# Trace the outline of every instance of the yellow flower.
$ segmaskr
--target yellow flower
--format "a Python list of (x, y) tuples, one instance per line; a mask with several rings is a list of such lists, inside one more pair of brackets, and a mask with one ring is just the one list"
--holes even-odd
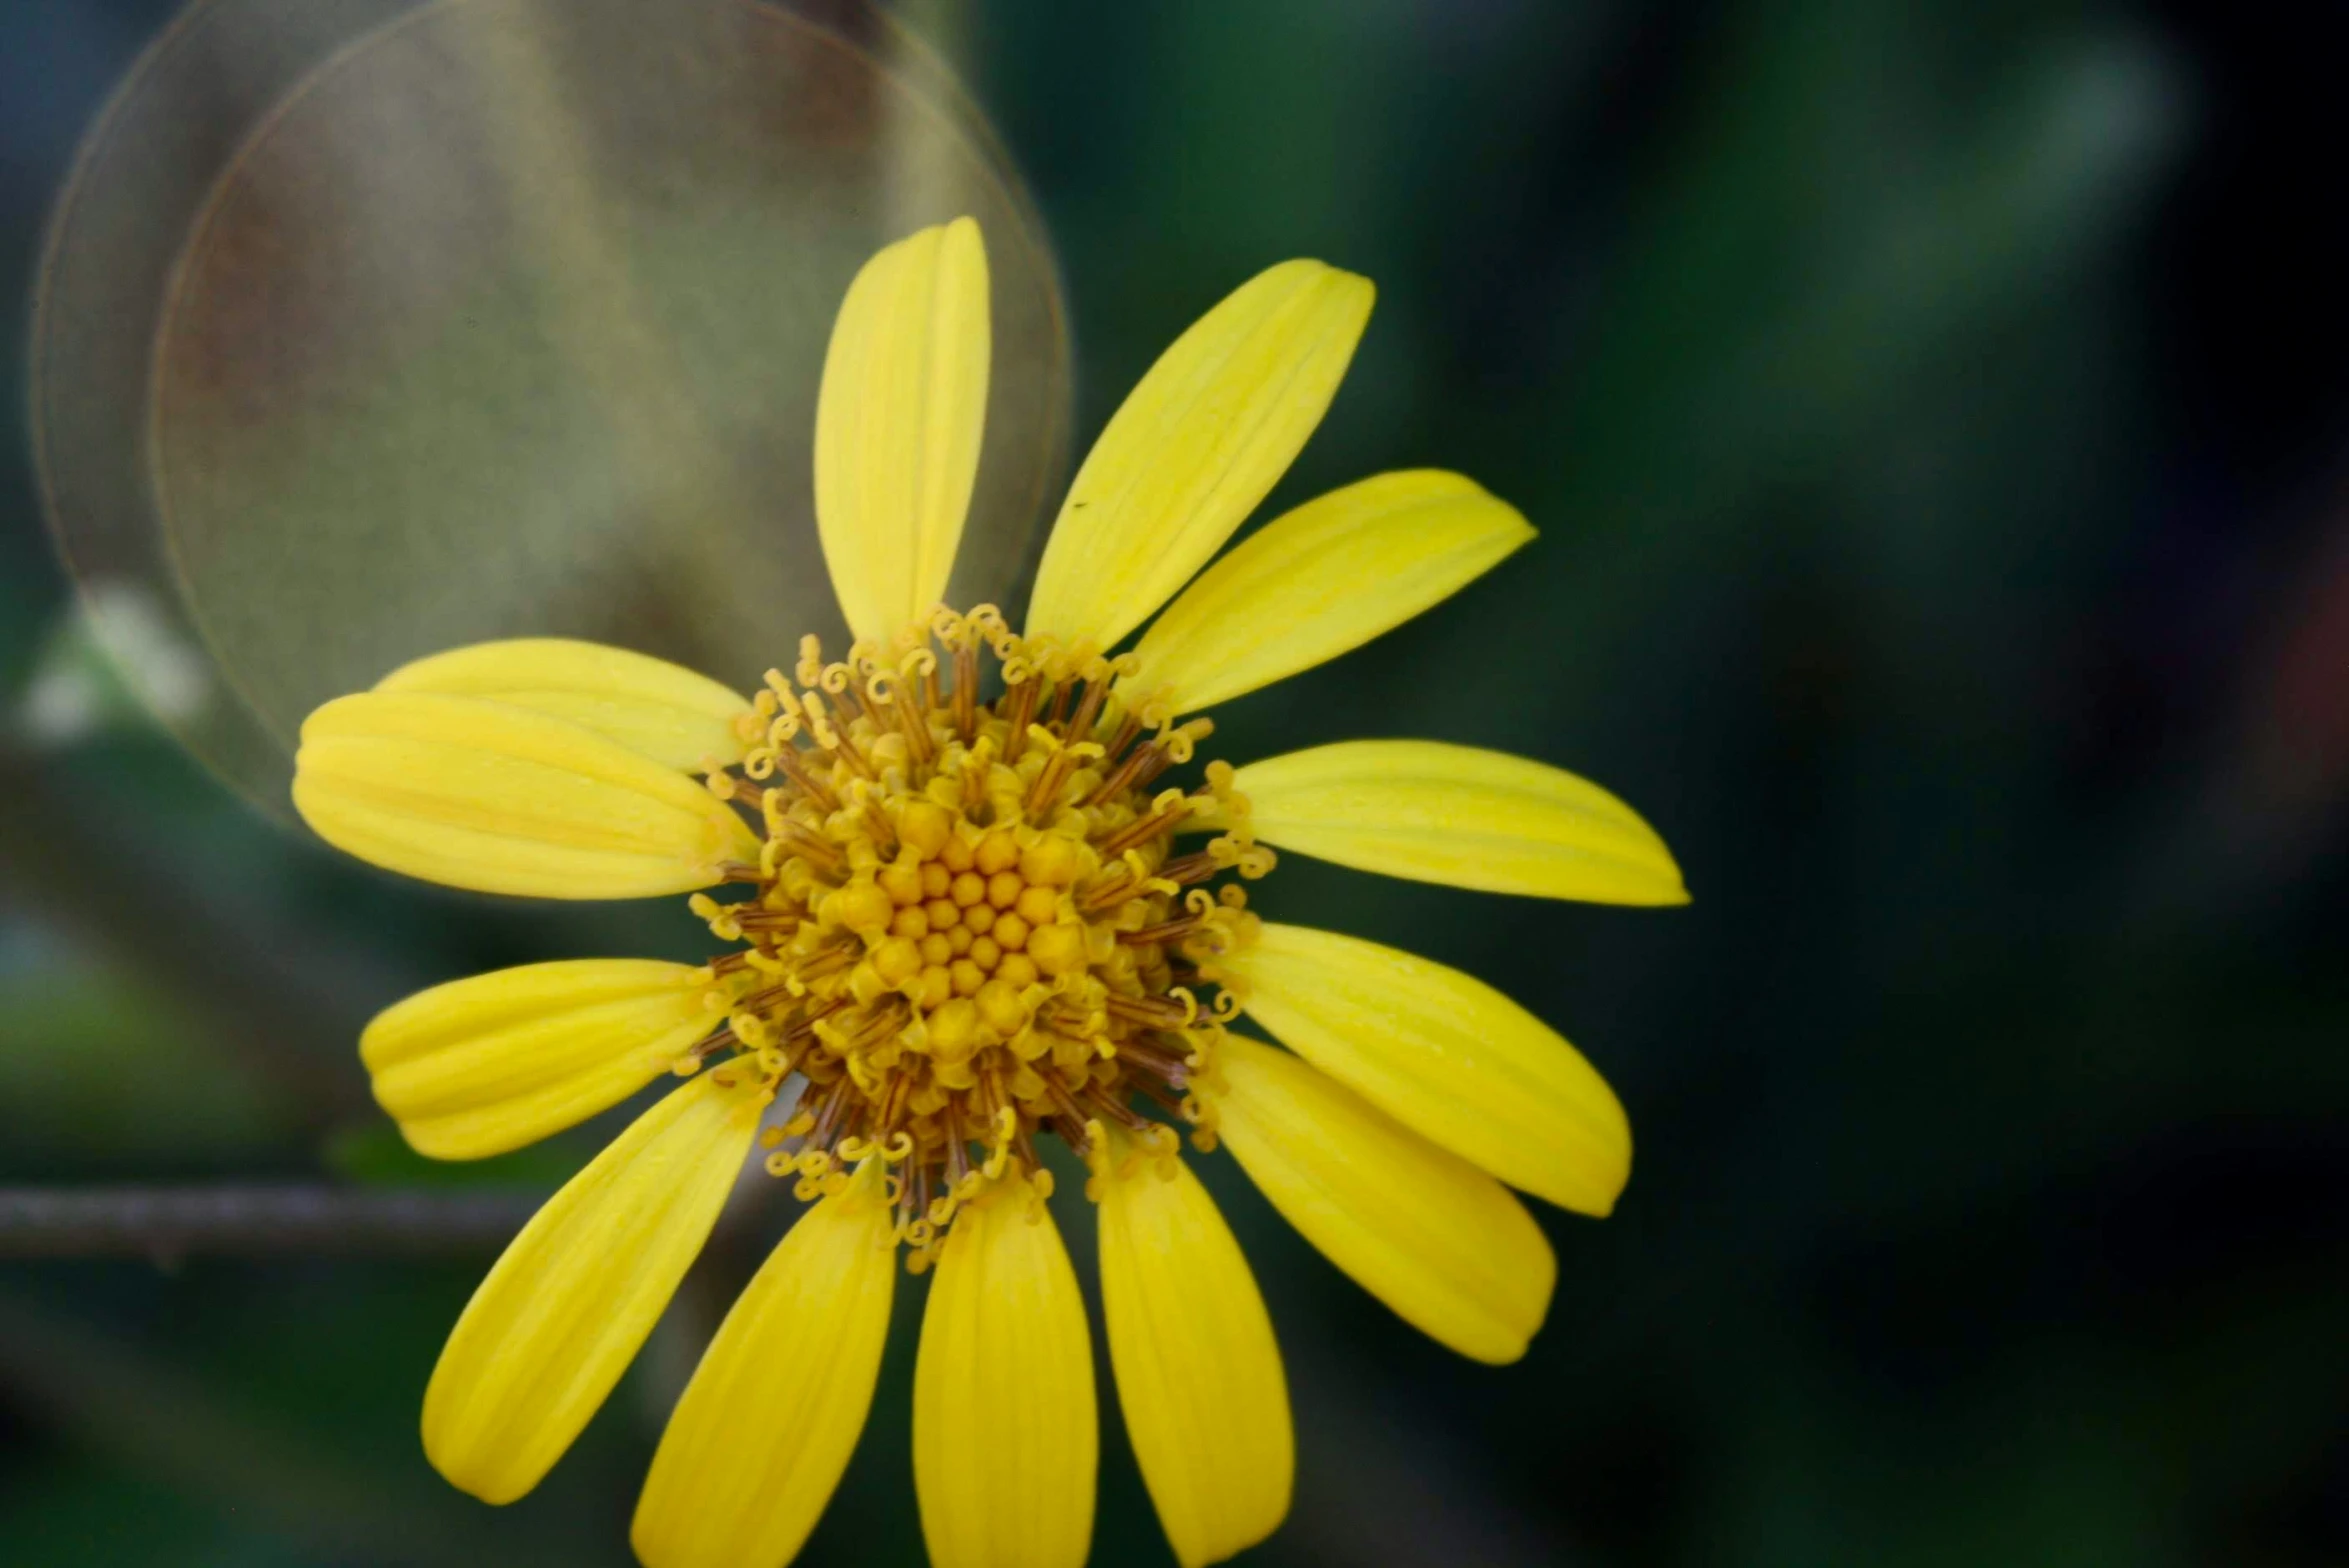
[[(1036, 1140), (1059, 1137), (1090, 1169), (1113, 1372), (1144, 1478), (1181, 1562), (1216, 1562), (1265, 1537), (1286, 1513), (1294, 1467), (1284, 1376), (1267, 1314), (1237, 1243), (1178, 1149), (1228, 1147), (1281, 1213), (1343, 1270), (1437, 1341), (1488, 1363), (1517, 1359), (1547, 1313), (1555, 1260), (1508, 1184), (1584, 1214), (1607, 1214), (1629, 1174), (1629, 1126), (1608, 1085), (1559, 1034), (1469, 975), (1349, 936), (1260, 922), (1237, 883), (1271, 870), (1274, 846), (1370, 871), (1499, 892), (1631, 904), (1683, 902), (1680, 874), (1656, 834), (1612, 794), (1549, 766), (1458, 746), (1390, 739), (1320, 746), (1161, 788), (1213, 729), (1197, 710), (1331, 659), (1441, 601), (1533, 537), (1514, 509), (1449, 472), (1387, 472), (1297, 507), (1209, 566), (1322, 418), (1369, 315), (1371, 285), (1313, 260), (1282, 263), (1245, 284), (1181, 336), (1126, 399), (1075, 478), (1043, 558), (1027, 626), (941, 606), (978, 463), (990, 357), (985, 254), (967, 218), (889, 246), (858, 274), (835, 325), (818, 408), (815, 492), (824, 553), (856, 643), (831, 664), (810, 637), (754, 698), (630, 651), (550, 639), (481, 644), (418, 661), (305, 722), (293, 798), (326, 840), (377, 865), (469, 889), (584, 900), (685, 892), (726, 951), (700, 966), (616, 959), (530, 965), (433, 988), (382, 1013), (361, 1041), (378, 1098), (421, 1153), (458, 1160), (506, 1151), (601, 1112), (670, 1070), (685, 1077), (540, 1211), (486, 1278), (451, 1335), (424, 1400), (426, 1452), (456, 1486), (503, 1503), (535, 1486), (611, 1390), (694, 1257), (754, 1146), (812, 1202), (726, 1318), (670, 1419), (634, 1519), (634, 1547), (650, 1568), (778, 1568), (799, 1550), (847, 1464), (871, 1401), (900, 1257), (932, 1279), (915, 1371), (914, 1474), (929, 1555), (940, 1568), (1056, 1568), (1084, 1561), (1091, 1530), (1098, 1428), (1088, 1331)], [(1228, 1029), (1245, 1012), (1288, 1050)]]

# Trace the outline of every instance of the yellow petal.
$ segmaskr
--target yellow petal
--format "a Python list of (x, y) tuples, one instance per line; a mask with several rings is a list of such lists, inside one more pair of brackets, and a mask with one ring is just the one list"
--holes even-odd
[(1625, 1113), (1606, 1082), (1563, 1038), (1498, 991), (1457, 970), (1376, 944), (1320, 930), (1266, 923), (1258, 941), (1218, 961), (1241, 978), (1246, 1009), (1297, 1053), (1419, 1133), (1501, 1180), (1566, 1208), (1601, 1216), (1609, 1212), (1628, 1177), (1632, 1142)]
[(1626, 804), (1595, 784), (1547, 765), (1493, 751), (1424, 741), (1382, 740), (1332, 744), (1260, 761), (1237, 770), (1233, 786), (1250, 803), (1253, 833), (1266, 842), (1324, 860), (1394, 876), (1481, 890), (1616, 904), (1663, 905), (1688, 901), (1679, 870), (1659, 836)]
[(1461, 1354), (1495, 1365), (1518, 1360), (1545, 1317), (1555, 1279), (1555, 1260), (1546, 1239), (1522, 1205), (1495, 1180), (1422, 1139), (1301, 1060), (1245, 1037), (1230, 1035), (1217, 1055), (1230, 1087), (1219, 1103), (1222, 1140), (1282, 1215), (1332, 1262), (1411, 1324)]
[(631, 1541), (646, 1568), (780, 1568), (795, 1555), (823, 1512), (851, 1456), (869, 1410), (887, 1331), (896, 1267), (889, 1208), (882, 1196), (878, 1170), (869, 1168), (844, 1191), (819, 1201), (799, 1218), (729, 1312), (669, 1419), (635, 1514)]
[(425, 1397), (422, 1427), (427, 1458), (454, 1485), (490, 1503), (506, 1503), (528, 1492), (561, 1456), (625, 1370), (706, 1238), (748, 1152), (763, 1107), (754, 1074), (720, 1067), (689, 1082), (651, 1108), (549, 1201), (508, 1247), (462, 1314), (439, 1359)]
[(1140, 1467), (1176, 1556), (1185, 1568), (1222, 1561), (1271, 1534), (1289, 1509), (1294, 1463), (1293, 1435), (1282, 1364), (1267, 1311), (1239, 1246), (1204, 1187), (1181, 1161), (1128, 1161), (1106, 1180), (1098, 1210), (1102, 1296), (1119, 1397)]
[(988, 390), (990, 339), (987, 263), (978, 225), (968, 217), (916, 233), (876, 253), (853, 280), (835, 322), (819, 395), (814, 453), (815, 505), (825, 560), (850, 626), (856, 637), (886, 642), (925, 614), (945, 593), (976, 476)]
[(1164, 701), (1175, 713), (1195, 711), (1252, 691), (1350, 651), (1449, 597), (1535, 536), (1521, 515), (1462, 476), (1432, 469), (1382, 474), (1319, 497), (1271, 522), (1210, 567), (1154, 623), (1136, 648), (1141, 667), (1126, 689)]
[(570, 639), (529, 638), (473, 644), (417, 660), (384, 677), (375, 689), (474, 697), (526, 708), (577, 723), (671, 768), (693, 770), (710, 760), (727, 765), (741, 760), (745, 744), (733, 721), (751, 711), (750, 704), (735, 692), (686, 668), (621, 648)]
[(369, 692), (337, 699), (314, 711), (303, 725), (292, 796), (298, 811), (322, 838), (363, 860), (420, 878), (478, 891), (573, 899), (611, 899), (681, 892), (714, 884), (727, 861), (756, 862), (759, 846), (741, 817), (696, 781), (575, 723), (477, 698), (398, 692)]
[(1082, 1568), (1090, 1541), (1097, 1462), (1097, 1418), (1089, 1336), (1076, 1280), (1051, 1215), (1015, 1181), (960, 1210), (942, 1252), (924, 1317), (915, 1371), (913, 1453), (918, 1502), (932, 1568)]
[(1373, 305), (1370, 281), (1310, 259), (1275, 265), (1240, 287), (1185, 332), (1151, 368), (1110, 421), (1071, 485), (1040, 566), (1026, 630), (1070, 646), (1089, 644), (1104, 652), (1159, 608), (1216, 552), (1279, 479), (1320, 421), (1342, 378)]
[(378, 1100), (417, 1151), (436, 1159), (476, 1159), (518, 1148), (605, 1110), (651, 1081), (720, 1021), (704, 1004), (712, 990), (705, 970), (650, 960), (578, 960), (510, 968), (433, 987), (379, 1013), (362, 1034), (360, 1048)]

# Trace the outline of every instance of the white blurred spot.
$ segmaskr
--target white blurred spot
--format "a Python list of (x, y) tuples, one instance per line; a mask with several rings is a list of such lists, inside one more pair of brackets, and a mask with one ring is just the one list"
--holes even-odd
[(15, 726), (24, 739), (37, 746), (56, 747), (74, 744), (108, 731), (157, 719), (176, 727), (199, 717), (212, 696), (212, 677), (201, 655), (174, 631), (150, 590), (118, 580), (90, 584), (50, 633), (18, 707)]

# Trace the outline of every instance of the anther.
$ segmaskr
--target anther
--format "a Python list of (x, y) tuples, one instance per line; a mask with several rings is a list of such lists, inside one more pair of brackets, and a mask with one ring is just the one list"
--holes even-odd
[(1010, 693), (1011, 708), (1006, 715), (1007, 733), (1003, 761), (1007, 764), (1015, 764), (1026, 741), (1028, 728), (1033, 719), (1040, 687), (1040, 678), (1032, 673), (1029, 678), (1013, 686)]
[(1178, 799), (1165, 806), (1154, 810), (1095, 842), (1095, 847), (1104, 859), (1111, 859), (1161, 833), (1169, 830), (1190, 811), (1187, 800)]
[(1106, 997), (1104, 1005), (1111, 1016), (1152, 1027), (1179, 1029), (1189, 1025), (1196, 1012), (1195, 1004), (1189, 1008), (1162, 997), (1130, 997), (1112, 992)]
[(1207, 923), (1203, 918), (1185, 918), (1118, 933), (1116, 939), (1121, 944), (1132, 946), (1158, 945), (1180, 940), (1204, 929)]
[(956, 647), (953, 702), (955, 730), (967, 745), (974, 739), (976, 727), (976, 702), (979, 670), (976, 644), (966, 643)]
[(1105, 757), (1113, 759), (1121, 757), (1139, 736), (1143, 723), (1138, 713), (1128, 710), (1105, 750)]
[(1042, 1170), (1042, 1163), (1034, 1147), (1029, 1129), (1023, 1124), (1018, 1126), (1013, 1136), (1012, 1143), (1020, 1161), (1033, 1180), (1040, 1180), (1048, 1174)]
[(1197, 743), (1213, 733), (1213, 721), (1202, 717), (1191, 720), (1159, 737), (1150, 749), (1154, 754), (1150, 764), (1131, 780), (1129, 787), (1137, 790), (1147, 788), (1166, 768), (1189, 762)]
[[(1146, 770), (1154, 779), (1165, 765), (1157, 760), (1161, 750), (1154, 742), (1140, 747), (1124, 757), (1079, 804), (1085, 808), (1114, 798), (1120, 793), (1137, 786)], [(1115, 757), (1133, 737), (1121, 731), (1118, 743), (1108, 749), (1107, 756)], [(1138, 731), (1138, 724), (1129, 718), (1129, 724)]]
[(897, 838), (876, 794), (867, 794), (864, 804), (864, 817), (877, 849), (883, 858), (894, 857), (897, 849)]
[(1065, 734), (1072, 739), (1088, 738), (1097, 721), (1108, 691), (1109, 681), (1105, 679), (1087, 679), (1075, 713), (1069, 721)]
[(1155, 873), (1156, 877), (1182, 886), (1186, 886), (1207, 881), (1223, 868), (1216, 863), (1213, 857), (1202, 851), (1166, 861)]
[(808, 1149), (819, 1151), (828, 1156), (835, 1142), (854, 1091), (853, 1084), (844, 1077), (834, 1084), (828, 1092), (805, 1141)]
[(797, 823), (786, 820), (780, 825), (777, 835), (795, 854), (828, 872), (837, 873), (846, 865), (845, 858), (840, 850)]
[(1106, 1093), (1096, 1084), (1088, 1084), (1082, 1102), (1097, 1115), (1106, 1117), (1133, 1131), (1145, 1132), (1159, 1125), (1114, 1097)]
[(689, 1049), (688, 1054), (698, 1059), (705, 1059), (719, 1051), (736, 1047), (742, 1042), (730, 1027), (722, 1026)]
[(1081, 1124), (1087, 1117), (1065, 1083), (1055, 1074), (1047, 1074), (1044, 1079), (1045, 1095), (1062, 1117)]
[(776, 749), (775, 763), (820, 810), (828, 814), (838, 809), (839, 799), (806, 765), (802, 754), (796, 744)]
[(821, 1008), (811, 1010), (784, 1030), (781, 1043), (788, 1046), (815, 1038), (817, 1024), (826, 1022), (849, 1005), (848, 999), (842, 998)]
[(1088, 1128), (1096, 1123), (1070, 1115), (1063, 1114), (1050, 1117), (1048, 1123), (1068, 1147), (1081, 1159), (1089, 1159), (1095, 1150)]
[(1142, 890), (1142, 882), (1129, 871), (1121, 867), (1106, 878), (1079, 892), (1076, 900), (1079, 913), (1097, 914), (1120, 905), (1139, 895)]
[(1183, 1064), (1152, 1053), (1132, 1049), (1129, 1042), (1119, 1044), (1116, 1057), (1123, 1066), (1148, 1075), (1153, 1080), (1181, 1092), (1189, 1087), (1190, 1070)]
[(1129, 1081), (1128, 1086), (1172, 1114), (1191, 1120), (1197, 1119), (1189, 1108), (1192, 1102), (1187, 1083), (1176, 1081), (1164, 1084), (1152, 1079), (1143, 1078)]

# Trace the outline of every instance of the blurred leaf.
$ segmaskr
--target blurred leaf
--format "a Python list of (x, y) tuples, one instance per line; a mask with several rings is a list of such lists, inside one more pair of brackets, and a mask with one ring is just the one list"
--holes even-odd
[(94, 1160), (206, 1160), (280, 1147), (296, 1123), (288, 1100), (134, 979), (82, 966), (53, 953), (31, 958), (16, 972), (0, 973), (0, 1143), (8, 1166), (45, 1173)]
[[(301, 1545), (321, 1563), (364, 1568), (438, 1568), (458, 1564), (576, 1564), (578, 1555), (528, 1543), (517, 1529), (441, 1487), (420, 1462), (389, 1473), (288, 1415), (303, 1388), (335, 1387), (378, 1370), (354, 1345), (323, 1369), (314, 1359), (295, 1382), (273, 1392), (246, 1378), (232, 1393), (81, 1322), (67, 1321), (17, 1294), (0, 1297), (0, 1388), (90, 1449), (109, 1455), (144, 1483), (158, 1480), (268, 1538)], [(309, 1413), (312, 1423), (336, 1410), (330, 1398)]]

